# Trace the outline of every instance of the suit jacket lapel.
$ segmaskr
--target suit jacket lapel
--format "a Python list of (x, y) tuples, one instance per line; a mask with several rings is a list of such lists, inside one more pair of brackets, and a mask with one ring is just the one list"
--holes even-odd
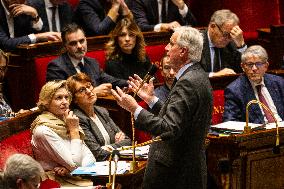
[(70, 59), (67, 53), (64, 53), (63, 56), (63, 61), (65, 62), (63, 62), (66, 66), (67, 70), (66, 70), (69, 76), (74, 75), (77, 73), (76, 69)]
[[(159, 15), (158, 8), (158, 4), (157, 0), (150, 0), (152, 1), (150, 6), (148, 7), (152, 7), (151, 13), (152, 11), (153, 15), (153, 18), (155, 18), (157, 19), (153, 22), (158, 23), (159, 23)], [(150, 3), (150, 2), (151, 1), (147, 2)]]
[(210, 52), (209, 41), (208, 36), (208, 32), (207, 30), (203, 32), (204, 43), (203, 48), (203, 57), (202, 64), (205, 69), (206, 72), (210, 72), (211, 70), (211, 57)]
[[(252, 104), (249, 108), (249, 120), (254, 120), (256, 122), (255, 120), (260, 120), (258, 121), (258, 123), (262, 123), (264, 122), (264, 118), (262, 114), (261, 110), (258, 104)], [(246, 76), (243, 77), (244, 81), (245, 82), (241, 82), (244, 83), (244, 91), (246, 91), (246, 95), (242, 96), (245, 98), (248, 98), (246, 99), (245, 100), (245, 105), (247, 105), (249, 101), (257, 99), (254, 93), (254, 91), (251, 85), (251, 84)], [(250, 121), (250, 122), (254, 122), (252, 121)]]

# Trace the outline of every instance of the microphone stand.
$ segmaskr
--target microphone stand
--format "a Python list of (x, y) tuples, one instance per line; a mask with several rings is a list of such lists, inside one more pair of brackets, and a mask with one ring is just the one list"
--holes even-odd
[(271, 115), (276, 125), (276, 143), (274, 148), (273, 149), (273, 153), (278, 154), (280, 153), (280, 143), (279, 128), (278, 123), (273, 113), (269, 108), (259, 101), (257, 100), (252, 100), (250, 101), (249, 101), (246, 107), (246, 124), (244, 128), (244, 133), (246, 134), (251, 132), (251, 128), (248, 124), (249, 120), (249, 114), (248, 110), (250, 105), (254, 103), (258, 104), (263, 108), (268, 111)]

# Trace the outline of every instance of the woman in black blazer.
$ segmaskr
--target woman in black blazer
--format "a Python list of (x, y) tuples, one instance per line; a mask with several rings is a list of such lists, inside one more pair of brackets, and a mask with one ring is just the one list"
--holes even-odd
[(127, 145), (131, 145), (131, 141), (129, 137), (124, 134), (120, 129), (113, 121), (110, 117), (108, 112), (105, 108), (99, 107), (94, 105), (97, 99), (96, 93), (93, 92), (94, 87), (91, 80), (88, 76), (83, 73), (78, 73), (72, 76), (67, 79), (67, 84), (70, 91), (73, 97), (72, 104), (74, 108), (74, 112), (79, 118), (80, 124), (85, 134), (85, 142), (95, 157), (97, 161), (102, 161), (107, 159), (113, 149), (123, 146)]

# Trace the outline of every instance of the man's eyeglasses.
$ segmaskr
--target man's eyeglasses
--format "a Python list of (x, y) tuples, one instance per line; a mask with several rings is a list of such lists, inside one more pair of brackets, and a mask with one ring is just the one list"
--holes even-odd
[(91, 91), (95, 88), (94, 87), (91, 83), (86, 83), (88, 84), (84, 87), (79, 88), (75, 93), (84, 94), (86, 94), (88, 88), (89, 91)]
[(252, 66), (256, 66), (257, 68), (261, 68), (262, 66), (266, 64), (266, 62), (254, 62), (256, 63), (250, 62), (248, 62), (244, 64), (245, 67), (251, 69), (254, 67)]
[(230, 33), (223, 30), (221, 28), (218, 24), (215, 24), (219, 30), (222, 34), (224, 38), (230, 39), (231, 37)]

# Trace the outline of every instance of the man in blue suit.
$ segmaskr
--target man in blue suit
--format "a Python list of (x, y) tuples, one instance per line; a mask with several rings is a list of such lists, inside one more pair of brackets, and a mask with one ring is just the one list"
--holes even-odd
[[(248, 48), (242, 55), (242, 61), (241, 66), (245, 74), (240, 76), (225, 89), (225, 108), (223, 116), (223, 121), (246, 121), (246, 106), (248, 102), (254, 99), (261, 101), (262, 96), (263, 96), (267, 103), (268, 107), (273, 113), (275, 118), (279, 121), (284, 121), (284, 79), (278, 76), (267, 74), (266, 73), (269, 65), (268, 61), (268, 56), (266, 51), (262, 46), (256, 45)], [(265, 115), (265, 110), (257, 104), (251, 104), (249, 111), (249, 122), (254, 123), (260, 123), (269, 122), (269, 118)], [(260, 90), (262, 95), (259, 94), (257, 90), (260, 84)]]
[(87, 51), (87, 40), (84, 33), (83, 29), (78, 26), (79, 25), (72, 23), (74, 24), (69, 24), (63, 28), (62, 35), (62, 41), (65, 48), (67, 52), (64, 53), (57, 58), (51, 61), (48, 65), (47, 70), (46, 81), (59, 80), (66, 80), (70, 76), (74, 75), (79, 72), (83, 72), (89, 76), (92, 80), (94, 85), (98, 87), (94, 88), (99, 95), (105, 95), (111, 93), (112, 84), (115, 88), (115, 86), (125, 87), (128, 86), (127, 81), (110, 76), (100, 69), (98, 62), (94, 59), (86, 56), (85, 55)]
[(133, 0), (131, 7), (134, 16), (137, 23), (142, 31), (172, 31), (176, 28), (182, 25), (187, 25), (196, 26), (196, 19), (189, 8), (189, 7), (184, 0)]
[(61, 40), (60, 33), (56, 32), (47, 32), (39, 33), (42, 28), (42, 21), (37, 12), (36, 9), (29, 5), (30, 1), (20, 0), (2, 0), (0, 3), (0, 48), (7, 50), (11, 50), (15, 49), (18, 45), (23, 44), (30, 44), (38, 42), (49, 41), (47, 40), (53, 41)]

